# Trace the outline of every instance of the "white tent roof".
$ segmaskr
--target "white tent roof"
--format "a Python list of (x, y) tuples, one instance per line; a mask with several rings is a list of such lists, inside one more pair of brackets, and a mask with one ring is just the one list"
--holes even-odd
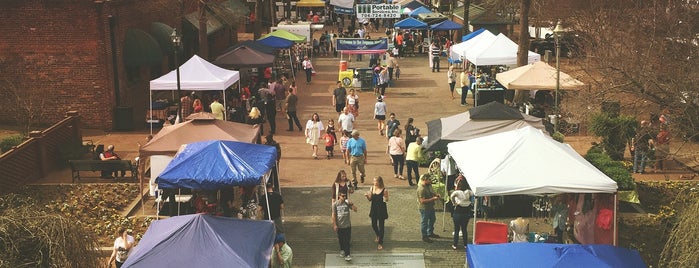
[(448, 143), (448, 151), (465, 176), (475, 195), (480, 196), (525, 194), (586, 193), (613, 193), (617, 191), (617, 184), (587, 161), (568, 145), (557, 142), (533, 127), (523, 128), (459, 142)]
[[(530, 90), (557, 90), (557, 69), (544, 62), (540, 61), (503, 72), (496, 74), (496, 80), (509, 89), (515, 90), (519, 89)], [(558, 88), (564, 90), (575, 90), (585, 88), (585, 84), (578, 80), (563, 72), (560, 72), (560, 76)]]
[(450, 58), (454, 60), (462, 59), (466, 57), (466, 51), (468, 50), (476, 44), (482, 41), (488, 43), (490, 43), (497, 37), (488, 30), (484, 30), (483, 32), (468, 40), (454, 45), (450, 47)]
[[(238, 71), (229, 70), (221, 68), (203, 59), (196, 55), (180, 66), (180, 88), (183, 90), (193, 91), (210, 90), (224, 90), (232, 85), (240, 79), (240, 75)], [(150, 90), (177, 90), (177, 80), (176, 69), (154, 80), (150, 81)]]
[[(495, 39), (490, 42), (479, 42), (467, 50), (465, 57), (467, 60), (477, 66), (498, 65), (510, 65), (517, 64), (517, 57), (518, 45), (503, 34), (498, 34)], [(528, 63), (531, 63), (539, 61), (541, 56), (537, 53), (528, 50)]]

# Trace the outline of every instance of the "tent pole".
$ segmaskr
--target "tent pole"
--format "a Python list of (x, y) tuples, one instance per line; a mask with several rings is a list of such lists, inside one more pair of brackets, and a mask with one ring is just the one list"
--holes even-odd
[[(227, 114), (228, 112), (226, 102), (226, 89), (225, 87), (222, 91), (222, 96), (224, 104), (224, 121), (227, 121)], [(184, 119), (182, 119), (180, 120), (184, 121)]]
[(150, 110), (149, 111), (150, 113), (149, 122), (148, 121), (150, 128), (150, 135), (154, 134), (153, 133), (153, 125), (151, 121), (150, 120), (153, 120), (153, 116), (152, 97), (152, 91), (149, 90), (149, 106)]
[(617, 207), (618, 201), (618, 192), (615, 192), (614, 195), (614, 220), (613, 239), (613, 245), (616, 246), (617, 246), (618, 241), (617, 240), (617, 213), (618, 205)]
[[(181, 207), (179, 202), (177, 202), (177, 198), (175, 195), (175, 200), (170, 200), (170, 202), (174, 202), (177, 203), (178, 209), (178, 217), (181, 214), (180, 211), (181, 208), (179, 207)], [(181, 188), (178, 188), (178, 195), (181, 195)]]
[(472, 242), (474, 245), (475, 243), (476, 225), (477, 218), (478, 202), (478, 196), (475, 196), (474, 201), (473, 219), (474, 219), (473, 223)]

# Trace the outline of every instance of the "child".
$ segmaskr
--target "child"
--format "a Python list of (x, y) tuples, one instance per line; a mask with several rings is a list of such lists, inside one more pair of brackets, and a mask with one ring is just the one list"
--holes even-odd
[(343, 134), (340, 140), (341, 149), (343, 157), (345, 164), (349, 165), (349, 159), (347, 155), (345, 153), (347, 149), (347, 143), (349, 140), (350, 132), (346, 131), (343, 131), (342, 134)]
[(328, 129), (327, 128), (326, 133), (323, 137), (323, 138), (325, 141), (325, 147), (327, 154), (327, 159), (329, 159), (334, 156), (333, 155), (335, 140), (334, 136), (330, 133), (332, 133), (330, 129)]
[(397, 66), (396, 65), (395, 72), (395, 76), (397, 80), (400, 76), (401, 72), (399, 67)]
[(334, 120), (332, 119), (330, 119), (326, 128), (330, 133), (333, 137), (334, 141), (335, 139), (335, 144), (338, 144), (337, 136), (336, 135), (336, 131), (334, 127)]
[(297, 93), (297, 87), (295, 81), (294, 81), (292, 82), (291, 83), (290, 88), (294, 90), (292, 91), (295, 96)]
[(352, 260), (350, 253), (351, 229), (350, 214), (350, 210), (357, 211), (357, 207), (353, 203), (346, 200), (347, 197), (345, 193), (340, 193), (337, 201), (334, 202), (332, 208), (332, 219), (333, 229), (337, 234), (342, 255), (347, 262)]

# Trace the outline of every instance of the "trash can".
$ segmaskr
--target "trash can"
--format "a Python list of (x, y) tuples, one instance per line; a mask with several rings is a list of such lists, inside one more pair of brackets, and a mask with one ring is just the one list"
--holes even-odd
[(361, 82), (361, 90), (373, 90), (374, 86), (373, 79), (373, 73), (372, 69), (368, 68), (358, 68), (356, 69), (357, 75), (358, 77)]
[(133, 130), (134, 126), (133, 119), (133, 107), (127, 106), (117, 106), (115, 108), (114, 121), (113, 119), (114, 125), (114, 130), (119, 131), (129, 131)]

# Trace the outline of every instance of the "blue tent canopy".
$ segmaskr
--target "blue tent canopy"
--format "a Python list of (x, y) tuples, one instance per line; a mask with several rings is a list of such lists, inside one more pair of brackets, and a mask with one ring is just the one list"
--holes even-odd
[(255, 41), (263, 45), (275, 48), (288, 48), (292, 47), (295, 43), (293, 41), (279, 37), (275, 36), (267, 36), (269, 37), (262, 38)]
[(463, 42), (472, 39), (472, 38), (477, 36), (486, 30), (485, 29), (485, 28), (481, 28), (477, 30), (468, 34), (463, 36), (461, 41)]
[(242, 46), (245, 46), (256, 50), (267, 54), (276, 55), (277, 53), (278, 48), (271, 47), (252, 40), (246, 40), (228, 48), (222, 53), (220, 54), (224, 54)]
[[(647, 267), (641, 258), (638, 251), (607, 245), (554, 244), (542, 243), (507, 243), (503, 244), (479, 245), (468, 244), (467, 259), (469, 267), (583, 267), (612, 267), (616, 268), (633, 267)], [(507, 257), (503, 258), (505, 253)]]
[(439, 23), (430, 26), (430, 29), (434, 31), (447, 30), (459, 30), (464, 26), (450, 20), (446, 20)]
[(192, 214), (153, 221), (141, 240), (136, 248), (135, 246), (122, 267), (267, 267), (269, 262), (275, 234), (275, 228), (272, 221), (239, 220), (235, 218), (219, 217), (201, 214)]
[(428, 24), (425, 23), (414, 18), (409, 17), (407, 18), (402, 20), (394, 24), (394, 27), (398, 29), (428, 29)]
[(419, 7), (411, 12), (410, 12), (409, 16), (412, 17), (416, 17), (420, 14), (425, 13), (430, 13), (434, 12), (424, 6), (421, 6)]
[(274, 167), (277, 155), (276, 147), (264, 145), (230, 141), (213, 140), (187, 144), (185, 148), (178, 153), (156, 180), (158, 187), (162, 189), (173, 188), (181, 188), (211, 190), (215, 190), (225, 187), (244, 185), (256, 185), (261, 183), (261, 178)]

